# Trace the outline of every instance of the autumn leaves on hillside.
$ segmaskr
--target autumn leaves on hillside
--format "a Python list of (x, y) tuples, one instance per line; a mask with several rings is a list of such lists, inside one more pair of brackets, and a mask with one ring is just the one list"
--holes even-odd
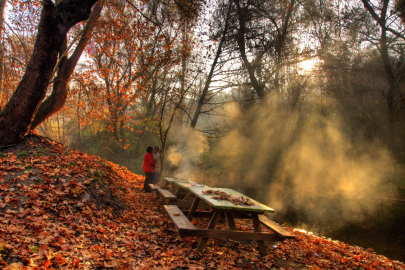
[[(353, 247), (340, 242), (314, 236), (305, 232), (295, 231), (296, 239), (268, 244), (267, 255), (260, 259), (255, 242), (226, 240), (210, 240), (203, 254), (195, 253), (199, 238), (184, 238), (180, 237), (171, 221), (160, 207), (152, 194), (143, 193), (141, 187), (144, 177), (132, 173), (125, 168), (93, 156), (77, 151), (71, 151), (63, 146), (36, 135), (31, 135), (21, 145), (1, 151), (0, 158), (0, 263), (3, 269), (96, 269), (100, 268), (127, 269), (148, 269), (152, 268), (173, 269), (185, 268), (190, 269), (269, 269), (281, 267), (285, 269), (298, 269), (353, 268), (404, 269), (404, 265), (358, 247)], [(251, 231), (253, 224), (237, 221), (236, 225), (239, 230)], [(209, 224), (207, 218), (195, 220), (202, 226)], [(217, 228), (226, 228), (226, 222), (220, 221)]]

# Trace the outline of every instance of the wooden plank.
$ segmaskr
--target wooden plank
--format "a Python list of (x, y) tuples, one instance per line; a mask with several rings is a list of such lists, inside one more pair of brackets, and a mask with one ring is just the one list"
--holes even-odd
[(162, 179), (164, 183), (164, 187), (162, 188), (166, 189), (170, 186), (172, 188), (174, 187), (176, 182), (187, 182), (186, 180), (174, 178), (167, 177), (163, 177)]
[(208, 188), (210, 187), (202, 184), (201, 184), (185, 182), (175, 182), (174, 184), (179, 187), (185, 190), (187, 190), (191, 187), (204, 187)]
[(200, 198), (199, 197), (195, 197), (195, 198), (191, 206), (188, 214), (187, 217), (190, 221), (192, 220), (195, 212), (199, 204), (200, 200)]
[(295, 239), (295, 237), (293, 234), (286, 230), (281, 226), (277, 223), (271, 220), (265, 216), (263, 215), (259, 215), (259, 219), (261, 224), (273, 231), (273, 232), (279, 236), (284, 239)]
[[(255, 232), (260, 233), (261, 233), (261, 225), (259, 219), (258, 214), (252, 214), (252, 218), (254, 229)], [(259, 252), (262, 257), (266, 255), (266, 250), (264, 241), (260, 240), (257, 241), (258, 244)]]
[(232, 212), (225, 212), (225, 214), (228, 225), (229, 230), (236, 230), (236, 225), (234, 220), (234, 216)]
[(152, 191), (158, 191), (156, 190), (160, 189), (160, 187), (154, 184), (149, 184), (149, 188), (150, 187)]
[[(177, 207), (190, 208), (192, 205), (193, 201), (189, 200), (172, 200), (171, 202), (170, 200), (168, 204), (175, 205), (179, 206)], [(208, 210), (209, 209), (213, 209), (208, 204), (202, 201), (200, 201), (197, 207), (197, 209), (204, 209)]]
[(160, 188), (160, 187), (154, 184), (149, 184), (149, 188), (150, 187), (152, 192), (155, 192), (156, 200), (159, 200), (160, 195), (157, 191), (162, 188)]
[(164, 208), (173, 222), (176, 228), (179, 232), (180, 233), (186, 233), (197, 229), (187, 218), (177, 206), (173, 205), (164, 205)]
[[(254, 200), (234, 190), (225, 188), (218, 188), (196, 187), (189, 187), (189, 191), (195, 195), (199, 197), (213, 207), (213, 208), (218, 209), (238, 211), (253, 212), (275, 212), (273, 209)], [(223, 200), (213, 199), (214, 195), (208, 195), (201, 193), (208, 190), (216, 190), (224, 192), (234, 197), (242, 197), (249, 198), (255, 205), (237, 205), (232, 202), (227, 200)]]
[(179, 198), (180, 194), (182, 194), (183, 190), (181, 188), (177, 187), (177, 189), (174, 194), (177, 198), (178, 196)]
[(164, 177), (163, 179), (166, 183), (171, 184), (173, 184), (177, 182), (183, 182), (187, 183), (187, 180), (180, 179), (167, 177)]
[(193, 201), (196, 196), (189, 192), (187, 192), (187, 195), (186, 193), (183, 199), (186, 200)]
[[(202, 211), (204, 210), (202, 207), (201, 211), (195, 211), (193, 215), (193, 219), (194, 217), (196, 218), (207, 217), (207, 213), (209, 214), (208, 218), (209, 217), (212, 215), (211, 211)], [(232, 212), (234, 219), (251, 219), (251, 216), (245, 213), (241, 212)], [(173, 205), (177, 205), (179, 200), (175, 201), (170, 201), (166, 204), (170, 205), (173, 204)], [(185, 209), (187, 210), (182, 210), (183, 213), (188, 217), (189, 209)], [(208, 210), (212, 210), (211, 206), (210, 209), (205, 209)], [(183, 207), (181, 205), (181, 203), (179, 207)], [(224, 213), (226, 213), (225, 211)]]
[[(210, 211), (197, 211), (193, 214), (193, 218), (211, 218), (212, 214), (212, 212)], [(187, 216), (188, 216), (189, 211), (185, 210), (182, 210), (182, 211), (186, 217)]]
[(233, 231), (214, 229), (199, 229), (195, 230), (182, 233), (183, 236), (194, 237), (210, 238), (219, 239), (245, 240), (258, 241), (268, 241), (270, 242), (282, 240), (279, 236), (273, 233), (259, 232), (261, 233), (255, 232), (237, 231)]
[(177, 197), (169, 191), (164, 189), (159, 189), (157, 190), (160, 195), (163, 199), (172, 200), (177, 200)]

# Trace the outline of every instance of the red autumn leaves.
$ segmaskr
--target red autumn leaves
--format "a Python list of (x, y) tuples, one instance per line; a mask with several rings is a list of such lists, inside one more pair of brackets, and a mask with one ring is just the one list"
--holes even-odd
[[(125, 269), (148, 269), (152, 268), (173, 269), (177, 267), (188, 267), (192, 269), (220, 268), (225, 269), (268, 269), (272, 268), (299, 269), (305, 268), (318, 269), (405, 269), (404, 264), (387, 259), (370, 251), (295, 231), (297, 239), (269, 244), (267, 256), (259, 258), (256, 243), (222, 240), (210, 240), (204, 254), (194, 253), (199, 238), (181, 238), (170, 221), (155, 201), (153, 195), (140, 192), (143, 177), (132, 173), (125, 168), (80, 152), (67, 150), (60, 144), (39, 143), (32, 140), (32, 150), (26, 150), (26, 158), (20, 155), (21, 150), (15, 150), (0, 157), (0, 265), (5, 269), (94, 269), (98, 268)], [(237, 220), (236, 225), (239, 230), (252, 231), (252, 224)], [(209, 222), (204, 219), (197, 219), (200, 227)], [(219, 222), (218, 228), (226, 228), (226, 222)], [(41, 154), (33, 155), (33, 151)]]

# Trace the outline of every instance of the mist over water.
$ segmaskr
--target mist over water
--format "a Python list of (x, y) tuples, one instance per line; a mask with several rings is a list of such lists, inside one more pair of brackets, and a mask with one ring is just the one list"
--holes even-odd
[(214, 187), (228, 187), (233, 188), (275, 209), (278, 214), (292, 209), (303, 214), (310, 220), (320, 222), (338, 220), (342, 223), (359, 220), (374, 212), (380, 201), (372, 198), (383, 194), (391, 188), (385, 181), (395, 172), (395, 161), (383, 144), (376, 141), (367, 141), (361, 136), (349, 136), (347, 130), (352, 129), (354, 124), (345, 122), (336, 114), (325, 116), (320, 113), (305, 114), (297, 110), (287, 113), (280, 112), (277, 106), (270, 106), (275, 109), (259, 107), (247, 114), (242, 114), (236, 104), (232, 104), (226, 109), (234, 116), (233, 127), (224, 137), (210, 141), (198, 131), (192, 131), (186, 128), (179, 129), (172, 133), (170, 140), (175, 144), (168, 149), (168, 158), (172, 164), (179, 167), (174, 176)]

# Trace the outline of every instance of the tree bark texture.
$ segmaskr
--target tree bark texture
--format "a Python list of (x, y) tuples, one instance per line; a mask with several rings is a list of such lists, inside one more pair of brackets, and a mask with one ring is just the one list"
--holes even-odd
[(49, 117), (60, 110), (65, 104), (68, 93), (68, 83), (76, 65), (79, 60), (89, 41), (96, 22), (100, 16), (105, 0), (99, 0), (97, 4), (95, 5), (85, 26), (79, 42), (72, 55), (68, 58), (64, 54), (67, 46), (62, 43), (62, 49), (60, 53), (60, 59), (58, 71), (53, 83), (52, 93), (47, 99), (43, 101), (39, 107), (31, 126), (31, 130), (33, 130)]
[(4, 55), (3, 38), (4, 20), (4, 16), (5, 6), (7, 2), (7, 0), (0, 0), (0, 111), (3, 109), (1, 108), (4, 94), (3, 83), (4, 71), (3, 66), (4, 68)]
[(29, 132), (32, 121), (38, 109), (40, 103), (45, 96), (47, 87), (50, 80), (57, 61), (59, 51), (65, 39), (68, 30), (77, 23), (87, 19), (96, 0), (65, 0), (56, 5), (50, 0), (44, 0), (43, 6), (36, 39), (33, 51), (25, 73), (18, 87), (0, 115), (0, 145), (7, 145), (16, 143), (22, 139)]

